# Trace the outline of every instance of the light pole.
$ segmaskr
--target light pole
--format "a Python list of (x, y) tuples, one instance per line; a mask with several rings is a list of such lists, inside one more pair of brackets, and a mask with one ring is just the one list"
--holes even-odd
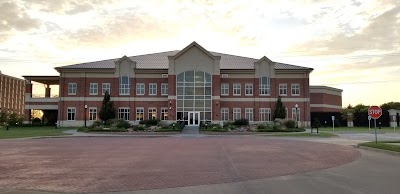
[(298, 128), (298, 110), (297, 112), (298, 108), (298, 104), (295, 104), (295, 109), (296, 115), (295, 113), (296, 119), (296, 128)]
[(85, 111), (84, 112), (84, 126), (86, 129), (86, 119), (87, 109), (88, 107), (85, 103), (84, 107)]

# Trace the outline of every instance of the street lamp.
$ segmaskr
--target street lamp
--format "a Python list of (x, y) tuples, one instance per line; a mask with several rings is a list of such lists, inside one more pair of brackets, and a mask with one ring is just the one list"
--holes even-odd
[(88, 107), (85, 103), (84, 107), (85, 111), (84, 112), (84, 126), (86, 129), (86, 119), (87, 109)]
[(298, 104), (295, 104), (295, 109), (296, 115), (295, 113), (296, 119), (296, 128), (298, 128), (298, 110), (297, 112), (298, 108)]

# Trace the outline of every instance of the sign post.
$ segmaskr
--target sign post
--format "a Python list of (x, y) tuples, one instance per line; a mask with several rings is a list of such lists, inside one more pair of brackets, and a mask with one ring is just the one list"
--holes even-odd
[(368, 114), (373, 120), (374, 118), (375, 134), (375, 142), (377, 145), (377, 138), (376, 123), (376, 119), (379, 119), (382, 114), (382, 109), (380, 107), (376, 106), (371, 106), (368, 110)]
[(334, 131), (335, 126), (334, 122), (335, 124), (335, 116), (332, 116), (333, 130)]
[(368, 116), (369, 126), (369, 130), (370, 132), (370, 128), (371, 116)]

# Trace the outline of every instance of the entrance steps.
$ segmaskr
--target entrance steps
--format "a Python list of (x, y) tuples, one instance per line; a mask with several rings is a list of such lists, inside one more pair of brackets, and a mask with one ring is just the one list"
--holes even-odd
[(181, 133), (184, 134), (199, 134), (199, 126), (186, 126), (182, 129)]

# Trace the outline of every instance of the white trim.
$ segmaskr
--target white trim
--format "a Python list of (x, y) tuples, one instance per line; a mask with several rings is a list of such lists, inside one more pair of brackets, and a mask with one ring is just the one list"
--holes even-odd
[[(279, 84), (278, 87), (278, 92), (279, 96), (287, 96), (288, 94), (288, 88), (286, 83), (281, 83), (283, 84)], [(286, 90), (286, 94), (281, 94), (281, 86), (285, 86)], [(282, 89), (284, 89), (283, 87)]]
[[(98, 87), (99, 89), (98, 85), (100, 84), (96, 83), (89, 83), (89, 95), (98, 95), (98, 89), (99, 91)], [(96, 88), (95, 86), (96, 92), (97, 93), (91, 93), (92, 87), (91, 89), (92, 85), (94, 86), (95, 84)]]
[[(254, 92), (254, 87), (252, 83), (246, 83), (245, 85), (244, 92), (245, 90), (244, 94), (245, 92), (245, 96), (253, 96)], [(247, 94), (247, 88), (245, 87), (250, 86), (251, 86), (251, 94)]]
[[(165, 96), (163, 97), (111, 97), (111, 100), (114, 101), (166, 101), (169, 99)], [(61, 97), (60, 101), (102, 101), (104, 97)]]
[[(150, 96), (158, 95), (157, 94), (157, 83), (149, 83), (148, 86), (148, 92)], [(154, 86), (155, 84), (155, 93), (151, 93), (151, 88), (149, 88), (153, 85)]]
[[(68, 95), (76, 95), (77, 89), (77, 83), (68, 83), (67, 90)], [(75, 85), (75, 93), (70, 93), (69, 89), (70, 91), (70, 85), (73, 86), (71, 85)]]
[[(97, 107), (88, 107), (88, 113), (87, 111), (88, 116), (88, 120), (91, 121), (93, 121), (98, 120), (99, 116), (99, 111), (98, 113), (97, 108)], [(90, 112), (91, 108), (93, 110), (96, 110), (95, 113), (96, 113), (96, 117), (95, 120), (91, 120), (90, 117)]]
[(29, 96), (25, 95), (25, 103), (30, 102), (39, 102), (54, 103), (58, 103), (60, 99), (59, 97), (55, 98), (31, 98), (29, 94)]
[[(251, 101), (268, 102), (276, 102), (277, 100), (277, 98), (221, 98), (220, 101), (223, 102), (247, 102)], [(311, 100), (308, 98), (281, 98), (282, 102), (308, 102)]]
[(58, 105), (25, 105), (25, 109), (28, 109), (26, 110), (31, 109), (46, 110), (58, 110)]
[[(291, 84), (291, 95), (294, 96), (300, 96), (301, 91), (300, 84), (298, 83), (295, 83)], [(298, 86), (298, 92), (300, 93), (296, 94), (293, 94), (293, 86)]]
[[(169, 83), (161, 83), (161, 89), (160, 87), (161, 96), (167, 96), (169, 91), (168, 84)], [(167, 92), (166, 94), (163, 94), (163, 86), (166, 86)]]
[(313, 108), (329, 108), (338, 109), (342, 109), (342, 107), (340, 106), (335, 105), (323, 104), (310, 104), (310, 107)]
[[(145, 95), (145, 84), (143, 83), (136, 83), (136, 91), (135, 92), (137, 96), (140, 96)], [(139, 94), (138, 93), (138, 87), (139, 85), (143, 86), (143, 93)]]

